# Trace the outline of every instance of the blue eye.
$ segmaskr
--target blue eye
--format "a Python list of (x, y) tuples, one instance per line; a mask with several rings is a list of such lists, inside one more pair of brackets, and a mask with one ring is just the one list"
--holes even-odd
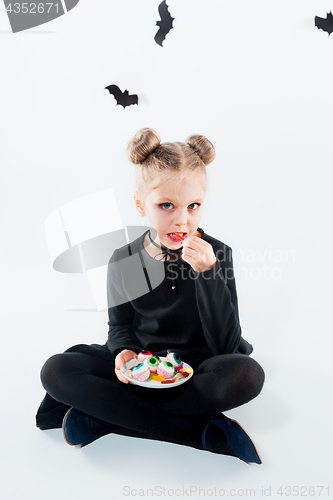
[[(165, 208), (165, 205), (167, 205), (171, 206), (169, 205), (173, 206), (172, 203), (164, 203), (160, 205), (161, 207)], [(167, 207), (166, 210), (169, 210)]]
[[(173, 204), (169, 202), (168, 202), (158, 205), (161, 207), (166, 210), (171, 210), (169, 209), (173, 208)], [(201, 205), (197, 203), (193, 203), (189, 205), (188, 204), (188, 209), (189, 207), (192, 211), (193, 210), (199, 207)], [(192, 208), (190, 207), (194, 205), (198, 205), (196, 207)], [(165, 206), (169, 206), (169, 208), (167, 207)]]

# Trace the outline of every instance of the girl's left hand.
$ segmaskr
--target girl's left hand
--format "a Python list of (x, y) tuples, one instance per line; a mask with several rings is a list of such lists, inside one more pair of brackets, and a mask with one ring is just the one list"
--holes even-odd
[(209, 243), (196, 236), (191, 236), (186, 238), (183, 242), (183, 246), (182, 259), (190, 264), (195, 272), (202, 272), (213, 268), (216, 264), (217, 260), (212, 247)]

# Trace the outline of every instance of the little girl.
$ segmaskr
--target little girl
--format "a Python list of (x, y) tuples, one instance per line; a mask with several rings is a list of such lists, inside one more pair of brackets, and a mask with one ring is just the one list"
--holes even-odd
[[(42, 429), (62, 427), (66, 443), (84, 446), (106, 434), (114, 433), (181, 444), (216, 453), (237, 457), (246, 462), (262, 463), (259, 455), (250, 437), (239, 424), (221, 413), (249, 402), (260, 393), (264, 380), (263, 368), (249, 355), (253, 348), (241, 335), (231, 248), (206, 233), (199, 227), (206, 188), (206, 167), (215, 157), (214, 147), (203, 135), (190, 136), (185, 143), (161, 143), (158, 134), (150, 129), (141, 129), (129, 143), (127, 151), (130, 161), (136, 165), (137, 190), (134, 195), (136, 209), (147, 218), (150, 229), (137, 239), (114, 252), (108, 265), (108, 339), (105, 345), (79, 345), (51, 357), (41, 369), (41, 381), (47, 393), (37, 413), (37, 426)], [(169, 348), (194, 369), (194, 376), (184, 384), (164, 390), (150, 389), (129, 383), (120, 370), (123, 364), (135, 357), (143, 350), (148, 350), (156, 356), (164, 356)]]

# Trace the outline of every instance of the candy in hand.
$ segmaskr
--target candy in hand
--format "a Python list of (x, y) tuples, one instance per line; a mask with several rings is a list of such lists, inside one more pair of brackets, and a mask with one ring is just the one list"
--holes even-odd
[(176, 232), (174, 233), (172, 233), (182, 241), (184, 241), (187, 235), (186, 233), (184, 237), (183, 234), (184, 233)]

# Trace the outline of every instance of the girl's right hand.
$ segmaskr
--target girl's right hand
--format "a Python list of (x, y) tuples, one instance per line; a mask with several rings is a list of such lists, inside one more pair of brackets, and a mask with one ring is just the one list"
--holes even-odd
[(124, 377), (120, 371), (120, 369), (124, 363), (125, 363), (134, 358), (138, 355), (134, 352), (130, 350), (125, 349), (118, 354), (115, 359), (115, 373), (117, 377), (121, 382), (125, 383), (129, 383), (129, 381)]

